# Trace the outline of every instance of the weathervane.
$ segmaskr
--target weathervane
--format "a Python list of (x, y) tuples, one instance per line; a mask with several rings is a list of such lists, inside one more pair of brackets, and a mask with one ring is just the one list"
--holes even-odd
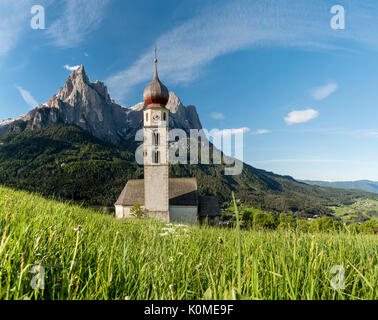
[(156, 64), (158, 60), (157, 59), (157, 52), (158, 50), (157, 43), (155, 43), (155, 50), (154, 48), (155, 52), (155, 59), (154, 60)]

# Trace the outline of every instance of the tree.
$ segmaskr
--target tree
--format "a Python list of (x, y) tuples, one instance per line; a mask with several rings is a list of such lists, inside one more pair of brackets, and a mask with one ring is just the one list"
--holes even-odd
[(276, 225), (276, 220), (274, 216), (270, 214), (266, 213), (256, 213), (254, 214), (253, 215), (253, 226), (258, 228), (269, 229), (275, 229)]
[(322, 217), (311, 222), (311, 230), (317, 232), (339, 231), (343, 229), (343, 224), (340, 222), (335, 220), (330, 217), (326, 216)]
[(281, 214), (278, 221), (279, 223), (277, 228), (280, 229), (295, 229), (296, 225), (296, 221), (295, 220), (292, 216), (286, 215), (283, 213), (281, 213)]
[(145, 215), (144, 211), (142, 210), (140, 205), (139, 204), (138, 202), (137, 204), (136, 204), (131, 208), (130, 213), (133, 216), (139, 219), (139, 218), (143, 218)]
[(377, 234), (378, 232), (378, 223), (373, 219), (370, 220), (359, 226), (359, 231), (362, 233), (368, 233)]

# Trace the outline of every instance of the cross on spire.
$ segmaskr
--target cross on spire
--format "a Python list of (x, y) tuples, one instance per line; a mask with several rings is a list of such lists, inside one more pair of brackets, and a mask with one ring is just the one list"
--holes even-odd
[(157, 56), (158, 46), (157, 48), (157, 43), (155, 43), (155, 50), (154, 48), (155, 52), (155, 60), (154, 58), (155, 64), (158, 62)]

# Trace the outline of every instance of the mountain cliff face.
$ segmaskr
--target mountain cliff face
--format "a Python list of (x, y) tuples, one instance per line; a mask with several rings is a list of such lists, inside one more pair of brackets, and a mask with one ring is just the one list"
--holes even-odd
[[(44, 104), (38, 106), (25, 115), (15, 119), (9, 119), (0, 121), (0, 136), (8, 132), (21, 133), (26, 129), (35, 130), (42, 129), (50, 125), (56, 124), (75, 125), (89, 132), (96, 137), (102, 140), (117, 144), (133, 139), (137, 130), (142, 128), (143, 120), (142, 111), (144, 107), (144, 103), (140, 103), (132, 107), (128, 108), (123, 107), (115, 103), (110, 97), (106, 86), (101, 81), (90, 82), (83, 65), (78, 70), (74, 71), (68, 78), (64, 86), (60, 88), (58, 94), (53, 96)], [(170, 128), (181, 128), (189, 132), (189, 129), (200, 129), (202, 128), (195, 106), (189, 106), (185, 107), (174, 93), (170, 91), (170, 98), (167, 107), (171, 110)]]

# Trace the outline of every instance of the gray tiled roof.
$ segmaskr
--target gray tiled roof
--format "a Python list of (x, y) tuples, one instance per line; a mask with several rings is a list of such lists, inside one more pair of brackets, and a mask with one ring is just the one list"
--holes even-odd
[[(198, 206), (197, 181), (195, 178), (170, 178), (169, 181), (169, 204), (171, 205)], [(129, 180), (120, 195), (115, 205), (132, 206), (138, 203), (143, 206), (145, 204), (144, 193), (144, 182), (143, 178), (138, 180)]]

